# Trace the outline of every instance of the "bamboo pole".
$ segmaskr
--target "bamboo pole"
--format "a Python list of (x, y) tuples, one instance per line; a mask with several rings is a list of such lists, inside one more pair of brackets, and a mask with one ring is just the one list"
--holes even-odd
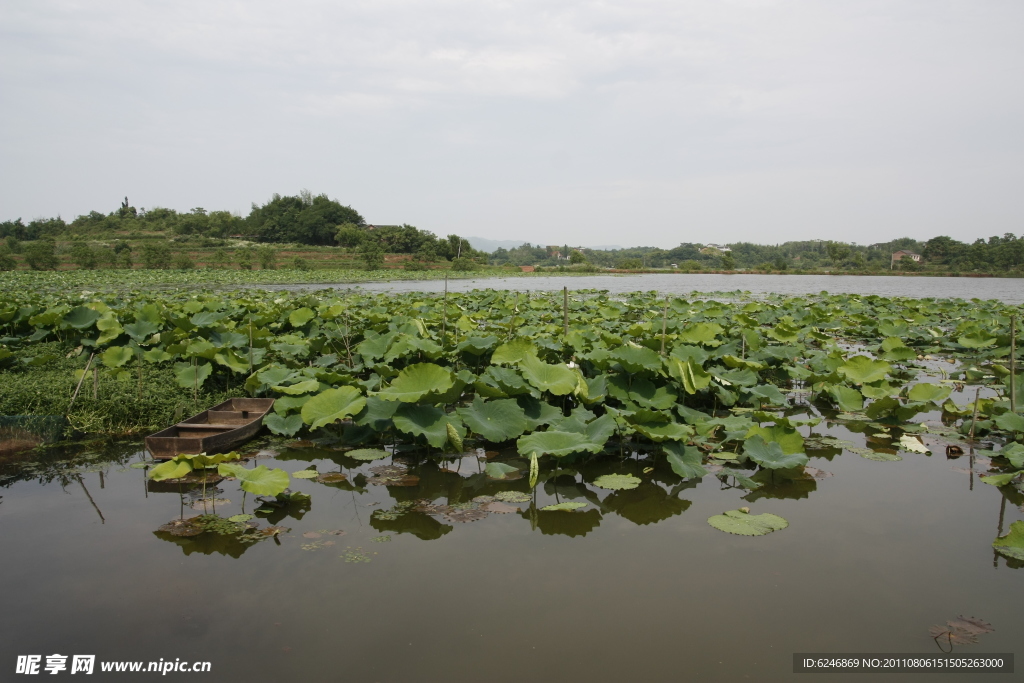
[(72, 407), (91, 365), (96, 352), (92, 352), (88, 360), (87, 364), (73, 394), (66, 413), (70, 413)]
[(973, 442), (975, 435), (975, 429), (979, 408), (978, 402), (980, 395), (980, 387), (978, 387), (976, 391), (976, 398), (974, 404), (973, 416), (972, 421), (970, 432), (970, 438)]
[(568, 333), (568, 298), (567, 287), (563, 287), (563, 320), (564, 334), (567, 335)]
[(664, 356), (665, 352), (667, 329), (668, 298), (666, 298), (663, 314), (663, 324), (660, 355)]
[(1016, 315), (1010, 315), (1010, 322), (1011, 327), (1010, 334), (1010, 396), (1011, 412), (1016, 412), (1016, 384), (1015, 380), (1016, 360)]

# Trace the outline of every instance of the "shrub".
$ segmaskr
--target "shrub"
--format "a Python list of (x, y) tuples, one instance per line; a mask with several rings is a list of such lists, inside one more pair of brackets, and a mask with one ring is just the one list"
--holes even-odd
[(98, 263), (98, 253), (83, 240), (75, 240), (70, 247), (70, 257), (71, 261), (83, 269), (95, 269)]
[(359, 250), (360, 256), (366, 270), (378, 270), (384, 267), (385, 255), (383, 248), (377, 243), (366, 241), (361, 246)]
[(428, 269), (422, 262), (411, 260), (405, 263), (403, 267), (405, 271), (424, 271)]
[(304, 271), (308, 271), (312, 269), (311, 263), (306, 259), (299, 256), (295, 256), (292, 261), (292, 268), (296, 270)]
[(179, 270), (187, 270), (195, 268), (195, 264), (190, 255), (186, 252), (177, 252), (172, 259), (172, 268)]
[(52, 240), (44, 239), (35, 241), (24, 248), (24, 254), (25, 260), (31, 269), (36, 270), (55, 270), (59, 264), (59, 260), (55, 252), (55, 245)]
[(261, 268), (265, 270), (276, 268), (277, 258), (277, 251), (272, 247), (268, 245), (263, 245), (257, 251), (257, 257)]
[(254, 258), (254, 250), (249, 246), (238, 248), (235, 253), (237, 262), (241, 270), (252, 270)]
[(165, 269), (170, 266), (171, 254), (169, 244), (164, 240), (158, 241), (148, 241), (141, 246), (141, 258), (144, 269)]

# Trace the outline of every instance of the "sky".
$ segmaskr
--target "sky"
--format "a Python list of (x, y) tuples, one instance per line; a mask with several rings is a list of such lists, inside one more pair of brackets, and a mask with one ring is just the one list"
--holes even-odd
[(602, 0), (421, 0), (275, 1), (14, 0), (0, 4), (0, 220), (111, 212), (126, 194), (134, 207), (247, 211), (275, 194), (322, 193), (356, 209), (372, 224), (410, 224), (436, 233), (559, 244), (673, 247), (681, 243), (829, 239), (868, 244), (905, 236), (924, 239), (943, 234), (965, 241), (1024, 230), (1024, 4), (1016, 0)]

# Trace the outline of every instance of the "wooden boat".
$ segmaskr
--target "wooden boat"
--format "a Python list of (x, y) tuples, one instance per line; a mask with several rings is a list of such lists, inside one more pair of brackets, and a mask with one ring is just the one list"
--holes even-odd
[(261, 429), (263, 418), (274, 404), (274, 399), (256, 398), (233, 398), (163, 430), (146, 437), (145, 444), (155, 459), (170, 459), (181, 453), (212, 453), (229, 451), (253, 437)]

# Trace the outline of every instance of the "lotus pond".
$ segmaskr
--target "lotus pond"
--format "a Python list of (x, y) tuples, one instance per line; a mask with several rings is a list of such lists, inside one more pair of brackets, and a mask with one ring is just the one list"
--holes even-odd
[(0, 307), (2, 382), (10, 388), (47, 365), (69, 363), (65, 402), (71, 426), (93, 409), (89, 385), (138, 387), (154, 376), (170, 378), (166, 390), (200, 406), (214, 389), (278, 398), (265, 435), (241, 452), (150, 462), (138, 441), (90, 437), (6, 456), (0, 466), (0, 516), (4, 667), (19, 654), (92, 653), (105, 660), (211, 660), (218, 681), (279, 677), (315, 680), (614, 680), (619, 679), (790, 680), (793, 652), (1012, 652), (1024, 620), (1018, 608), (1024, 567), (1024, 453), (1013, 307), (996, 301), (924, 300), (855, 295), (674, 297), (589, 291), (532, 294), (493, 292), (379, 294), (328, 292), (86, 292), (10, 295)]

